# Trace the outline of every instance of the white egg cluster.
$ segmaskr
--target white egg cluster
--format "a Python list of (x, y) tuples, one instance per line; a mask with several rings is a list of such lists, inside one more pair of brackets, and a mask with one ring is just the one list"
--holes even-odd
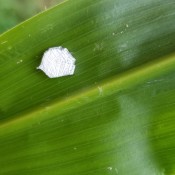
[(47, 51), (46, 50), (42, 58), (42, 60), (40, 66), (36, 68), (39, 69), (41, 69), (47, 76), (51, 78), (55, 78), (69, 75), (73, 75), (74, 74), (75, 66), (75, 59), (72, 55), (68, 50), (69, 49), (64, 48), (60, 46), (58, 47), (49, 48)]

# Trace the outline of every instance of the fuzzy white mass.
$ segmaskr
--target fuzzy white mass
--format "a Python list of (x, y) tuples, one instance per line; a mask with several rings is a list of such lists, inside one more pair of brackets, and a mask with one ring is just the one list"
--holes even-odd
[(47, 51), (46, 50), (42, 58), (42, 60), (40, 66), (36, 68), (39, 69), (41, 69), (47, 76), (51, 78), (55, 78), (69, 75), (73, 75), (74, 74), (75, 66), (75, 59), (68, 50), (67, 48), (64, 48), (60, 46), (58, 47), (49, 48)]

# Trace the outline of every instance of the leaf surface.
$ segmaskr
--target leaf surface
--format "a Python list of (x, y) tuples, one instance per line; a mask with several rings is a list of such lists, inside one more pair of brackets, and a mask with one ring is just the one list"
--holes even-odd
[[(166, 1), (160, 0), (156, 1), (148, 0), (131, 1), (121, 0), (85, 0), (70, 0), (34, 17), (0, 36), (0, 99), (0, 156), (0, 173), (4, 175), (34, 174), (38, 175), (59, 174), (63, 175), (82, 174), (100, 175), (117, 174), (125, 175), (129, 174), (133, 175), (164, 174), (171, 175), (175, 173), (175, 131), (174, 127), (175, 121), (174, 117), (175, 113), (175, 55), (173, 54), (175, 45), (175, 4), (173, 0)], [(54, 79), (50, 79), (42, 72), (36, 69), (45, 50), (55, 46), (62, 46), (69, 49), (76, 60), (76, 66), (75, 75)]]

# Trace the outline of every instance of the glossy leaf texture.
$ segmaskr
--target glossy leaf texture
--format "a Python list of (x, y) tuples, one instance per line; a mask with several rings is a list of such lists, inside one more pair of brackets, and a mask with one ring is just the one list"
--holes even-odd
[[(175, 63), (175, 56), (174, 52), (175, 44), (175, 2), (171, 0), (166, 1), (160, 0), (155, 1), (149, 0), (128, 1), (124, 0), (70, 0), (34, 17), (5, 33), (0, 38), (0, 119), (0, 174), (7, 175), (26, 175), (30, 174), (37, 175), (58, 175), (85, 175), (107, 175), (111, 174), (132, 175), (173, 175), (175, 171)], [(76, 66), (75, 75), (53, 79), (48, 78), (44, 73), (36, 69), (45, 50), (55, 46), (62, 46), (68, 49), (76, 59)]]

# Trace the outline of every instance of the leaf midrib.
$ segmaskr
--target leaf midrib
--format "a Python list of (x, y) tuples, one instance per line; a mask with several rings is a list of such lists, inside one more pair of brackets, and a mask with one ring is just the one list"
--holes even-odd
[[(137, 67), (136, 67), (125, 72), (117, 75), (111, 78), (107, 79), (92, 87), (85, 90), (79, 90), (76, 94), (72, 94), (68, 97), (60, 100), (56, 99), (51, 102), (47, 104), (46, 108), (43, 107), (30, 109), (30, 112), (23, 112), (25, 113), (18, 115), (20, 116), (12, 116), (12, 119), (9, 119), (5, 121), (0, 124), (0, 131), (4, 131), (5, 128), (9, 128), (13, 129), (12, 125), (13, 126), (19, 125), (23, 123), (35, 123), (35, 120), (43, 121), (44, 120), (51, 116), (47, 115), (50, 111), (54, 112), (55, 111), (59, 114), (63, 113), (81, 106), (89, 103), (105, 96), (106, 97), (121, 89), (125, 87), (132, 87), (138, 85), (143, 82), (147, 80), (168, 72), (174, 70), (175, 66), (175, 54), (173, 54), (166, 57), (161, 58)], [(103, 96), (99, 95), (99, 87), (102, 88), (103, 92)], [(88, 101), (83, 98), (87, 98), (88, 97)], [(77, 103), (77, 101), (79, 102), (81, 103)]]

